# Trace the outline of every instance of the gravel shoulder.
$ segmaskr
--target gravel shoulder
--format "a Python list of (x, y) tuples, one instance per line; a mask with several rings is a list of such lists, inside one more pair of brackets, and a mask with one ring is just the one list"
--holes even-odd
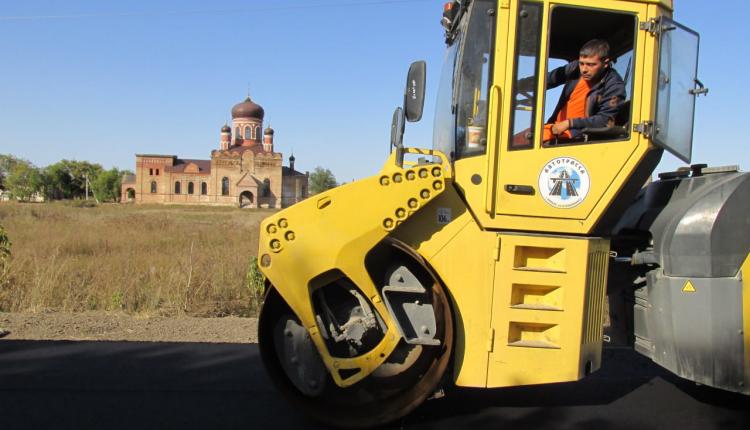
[(133, 316), (122, 313), (102, 312), (69, 313), (59, 312), (18, 313), (0, 313), (0, 333), (8, 332), (0, 340), (58, 340), (176, 342), (241, 343), (257, 343), (257, 318), (226, 317), (215, 318), (144, 316)]

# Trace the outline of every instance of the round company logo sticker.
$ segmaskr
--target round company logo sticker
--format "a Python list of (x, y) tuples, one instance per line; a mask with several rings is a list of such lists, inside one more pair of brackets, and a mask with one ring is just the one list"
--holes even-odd
[(566, 209), (578, 206), (586, 197), (590, 188), (590, 178), (586, 167), (576, 159), (568, 157), (559, 157), (548, 162), (543, 168), (539, 176), (538, 186), (542, 197), (548, 204), (554, 207)]

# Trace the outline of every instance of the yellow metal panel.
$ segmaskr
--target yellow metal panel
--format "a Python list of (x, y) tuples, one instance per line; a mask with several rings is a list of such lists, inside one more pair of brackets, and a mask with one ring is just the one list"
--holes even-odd
[(464, 196), (466, 201), (471, 202), (481, 202), (484, 198), (486, 189), (494, 178), (486, 173), (486, 166), (491, 163), (491, 156), (480, 155), (462, 159), (455, 161), (453, 165), (455, 181), (461, 194)]
[(658, 5), (667, 9), (670, 11), (674, 10), (673, 9), (673, 0), (630, 0), (632, 1), (642, 3), (646, 3), (656, 5)]
[(741, 273), (743, 285), (742, 296), (743, 294), (743, 322), (744, 344), (744, 365), (745, 387), (750, 387), (750, 254), (746, 259), (741, 269)]
[[(673, 10), (673, 0), (619, 0), (618, 3), (630, 2), (633, 3), (643, 3), (652, 5), (656, 5), (660, 6), (669, 10)], [(591, 7), (601, 7), (602, 0), (587, 0), (583, 2), (579, 2)], [(552, 0), (554, 4), (557, 1)]]
[(609, 242), (602, 239), (500, 234), (501, 252), (496, 270), (492, 312), (492, 327), (495, 331), (494, 347), (490, 357), (487, 382), (487, 387), (497, 387), (573, 381), (598, 368), (601, 358), (603, 307)]
[[(444, 191), (453, 174), (445, 156), (439, 152), (406, 148), (407, 152), (439, 156), (444, 164), (402, 168), (396, 165), (394, 152), (378, 175), (321, 193), (269, 217), (262, 222), (259, 249), (261, 269), (308, 331), (333, 379), (340, 387), (356, 383), (377, 368), (394, 349), (400, 338), (396, 327), (364, 265), (365, 255), (382, 239)], [(347, 359), (333, 357), (329, 354), (316, 323), (311, 300), (311, 291), (323, 285), (315, 285), (316, 280), (339, 272), (350, 278), (371, 301), (374, 307), (383, 319), (388, 329), (382, 341), (371, 351), (359, 357)], [(356, 373), (343, 379), (337, 369), (357, 369)]]
[[(546, 98), (546, 85), (548, 53), (550, 42), (550, 26), (551, 12), (552, 8), (549, 2), (545, 2), (542, 14), (542, 23), (541, 28), (542, 36), (540, 41), (539, 58), (537, 69), (539, 76), (537, 90), (537, 106), (535, 118), (534, 117), (535, 131), (534, 148), (538, 148), (541, 144), (541, 131), (546, 120), (544, 107)], [(502, 147), (505, 153), (500, 155), (507, 158), (509, 154), (507, 144)], [(533, 150), (529, 151), (524, 150), (515, 152), (519, 154), (526, 152), (538, 152)], [(506, 202), (498, 198), (499, 205), (503, 206)], [(501, 177), (500, 183), (501, 187), (504, 185)], [(531, 184), (536, 188), (536, 183)], [(511, 83), (514, 77), (511, 76)]]
[[(480, 229), (456, 191), (449, 188), (392, 234), (394, 237), (410, 245), (426, 259), (446, 286), (453, 306), (455, 327), (454, 358), (454, 382), (459, 386), (484, 387), (486, 382), (488, 354), (488, 341), (491, 337), (490, 325), (492, 289), (497, 240), (497, 234)], [(451, 221), (442, 227), (436, 223), (438, 210), (450, 210)]]
[[(510, 9), (510, 4), (503, 4), (497, 14), (495, 41), (494, 60), (492, 80), (495, 84), (491, 86), (489, 101), (489, 109), (487, 143), (487, 158), (482, 157), (483, 164), (475, 169), (481, 169), (481, 166), (486, 166), (485, 175), (483, 179), (484, 195), (483, 199), (486, 213), (494, 214), (495, 197), (494, 192), (496, 185), (498, 164), (499, 160), (497, 154), (498, 146), (491, 142), (497, 142), (504, 130), (503, 125), (503, 117), (504, 113), (503, 106), (505, 96), (501, 87), (509, 75), (512, 75), (511, 60), (514, 50), (514, 37), (510, 37), (515, 33), (515, 18), (516, 8)], [(483, 201), (476, 197), (468, 201), (475, 202)], [(472, 170), (472, 173), (482, 174), (482, 170)], [(457, 179), (457, 183), (469, 184), (472, 182), (463, 182)]]

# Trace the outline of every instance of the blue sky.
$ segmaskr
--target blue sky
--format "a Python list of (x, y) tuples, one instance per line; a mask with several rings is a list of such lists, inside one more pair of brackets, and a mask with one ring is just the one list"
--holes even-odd
[[(422, 59), (428, 61), (427, 107), (422, 123), (407, 125), (405, 139), (408, 146), (431, 146), (433, 108), (444, 47), (440, 22), (443, 0), (309, 0), (239, 1), (156, 0), (152, 1), (34, 0), (16, 2), (0, 1), (0, 153), (12, 153), (42, 167), (64, 158), (97, 162), (104, 166), (134, 169), (134, 153), (174, 154), (184, 158), (208, 158), (211, 150), (219, 147), (219, 128), (230, 119), (230, 108), (248, 94), (265, 109), (266, 119), (276, 131), (276, 149), (288, 156), (293, 150), (298, 170), (313, 170), (317, 165), (331, 169), (339, 181), (349, 181), (376, 173), (387, 155), (391, 112), (401, 102), (406, 71), (411, 61)], [(746, 169), (750, 166), (747, 138), (750, 112), (748, 84), (750, 25), (750, 1), (722, 0), (720, 8), (701, 0), (675, 0), (677, 20), (701, 33), (700, 77), (710, 89), (709, 96), (698, 101), (693, 160), (714, 165), (739, 164)], [(666, 154), (659, 170), (672, 169), (683, 163)]]

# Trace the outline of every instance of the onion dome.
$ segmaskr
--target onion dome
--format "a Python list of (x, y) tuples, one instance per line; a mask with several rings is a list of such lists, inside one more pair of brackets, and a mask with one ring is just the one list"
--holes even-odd
[(293, 154), (289, 157), (289, 161), (291, 162), (294, 162), (296, 159)]
[(264, 131), (264, 135), (272, 135), (274, 134), (274, 130), (269, 126)]
[(253, 102), (248, 95), (244, 101), (235, 105), (232, 109), (232, 119), (241, 118), (254, 118), (262, 120), (264, 116), (264, 109), (259, 105)]
[(224, 133), (231, 133), (231, 128), (226, 124), (221, 128), (221, 132)]

